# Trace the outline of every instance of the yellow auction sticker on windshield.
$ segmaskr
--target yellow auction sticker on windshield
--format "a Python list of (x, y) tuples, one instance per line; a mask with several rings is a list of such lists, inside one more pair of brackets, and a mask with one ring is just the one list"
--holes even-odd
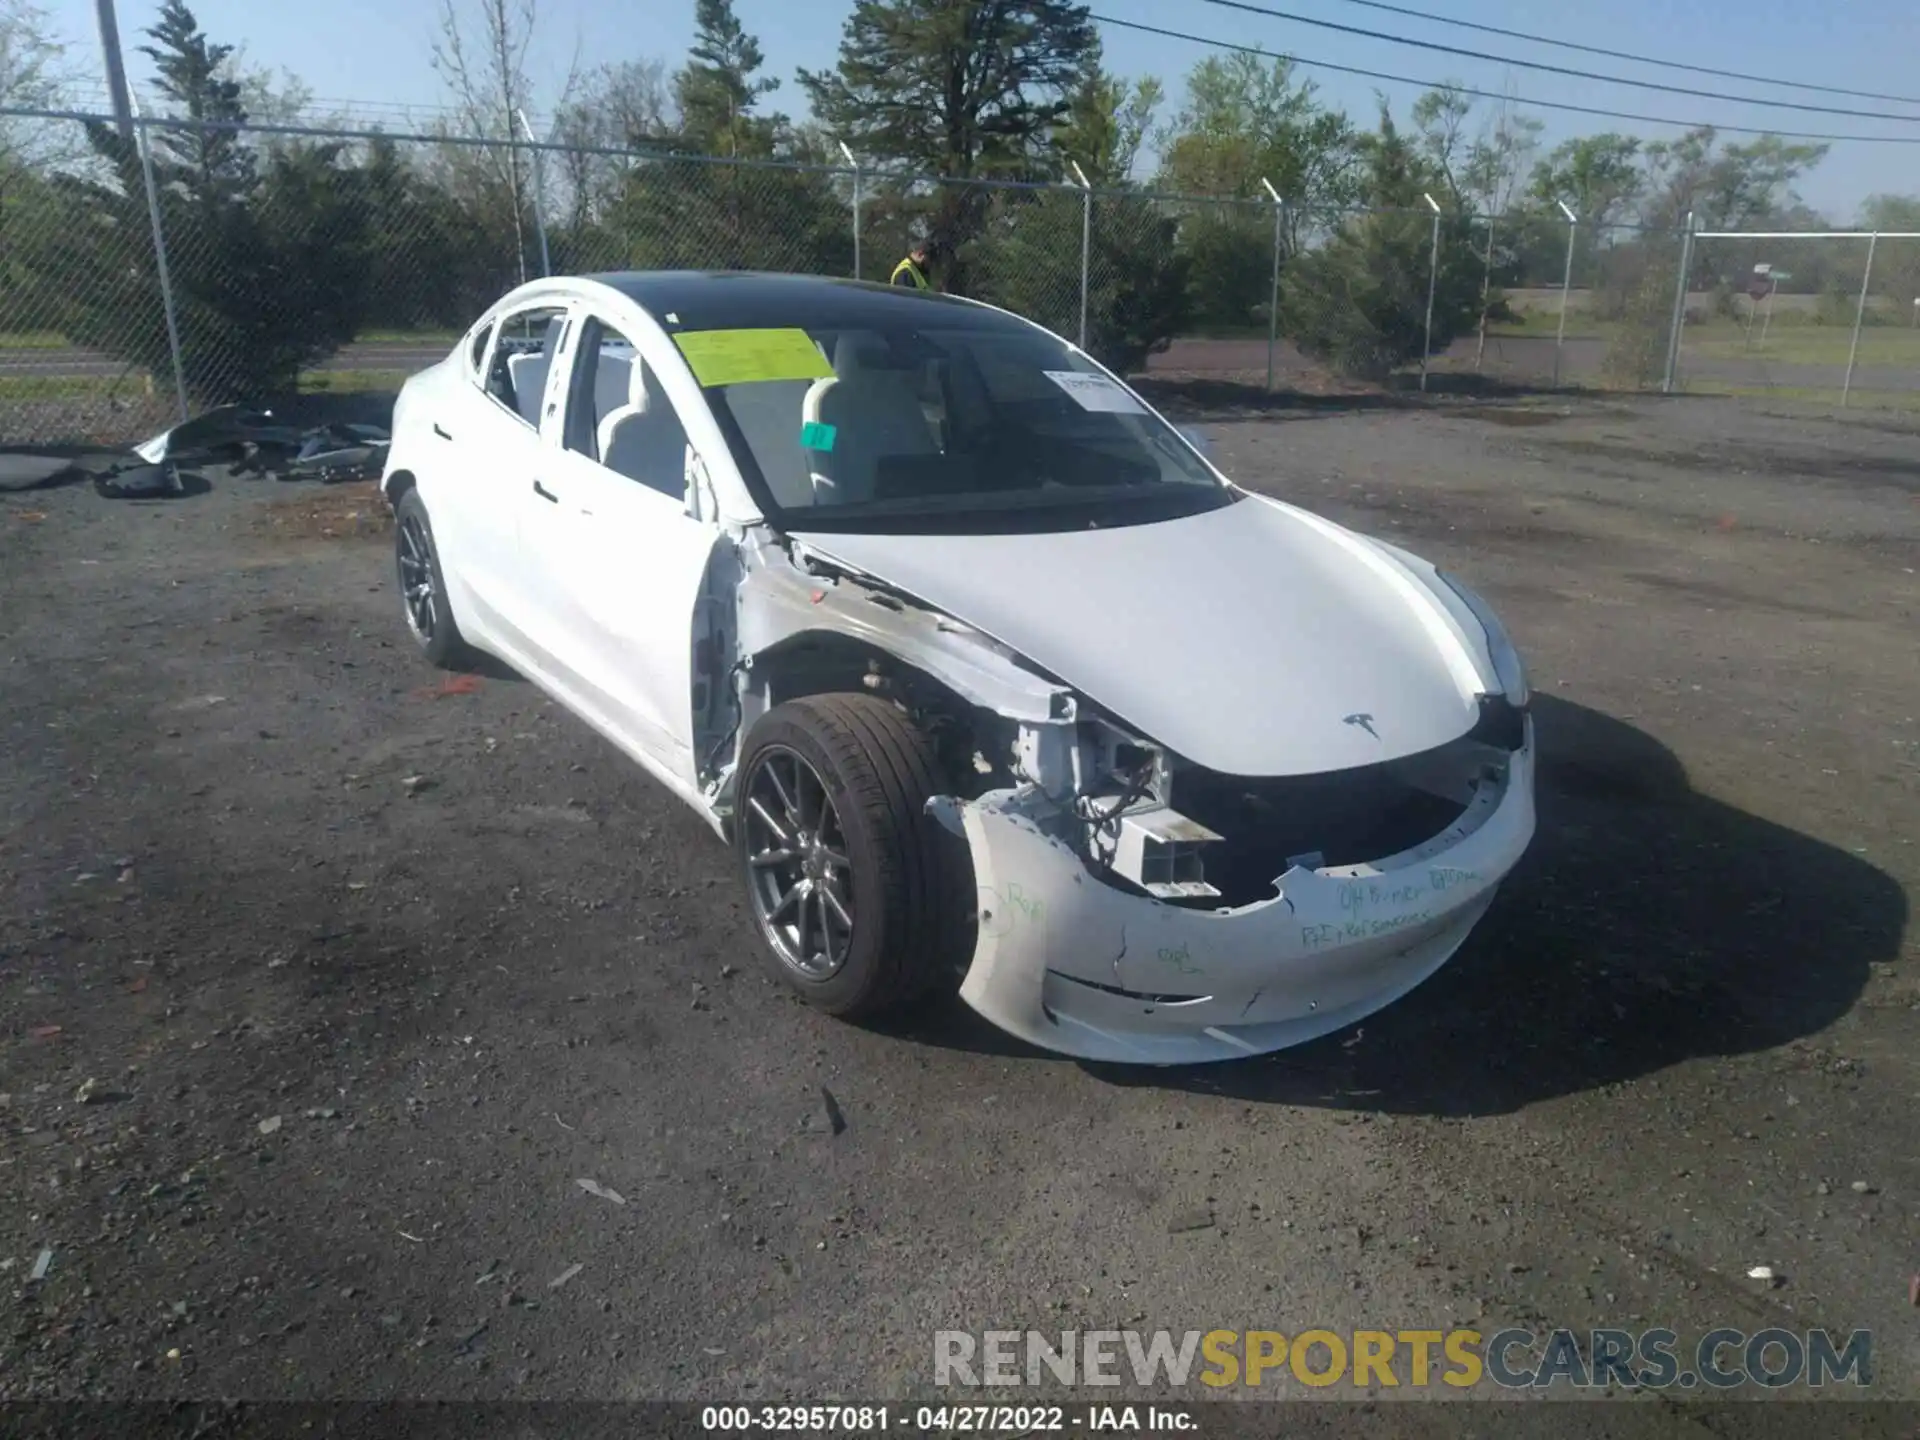
[(829, 377), (834, 373), (814, 341), (800, 328), (698, 331), (675, 334), (674, 339), (701, 386), (714, 387), (756, 382), (810, 380)]

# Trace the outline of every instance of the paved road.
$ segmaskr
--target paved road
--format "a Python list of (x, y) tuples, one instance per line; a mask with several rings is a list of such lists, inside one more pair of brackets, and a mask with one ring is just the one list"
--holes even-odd
[[(1683, 348), (1679, 369), (1682, 381), (1754, 388), (1815, 389), (1839, 388), (1844, 377), (1844, 366), (1795, 364), (1705, 354)], [(1179, 340), (1150, 362), (1150, 371), (1264, 376), (1268, 359), (1265, 340)], [(1555, 369), (1553, 337), (1490, 337), (1485, 350), (1484, 372), (1518, 383), (1550, 384)], [(1563, 383), (1593, 383), (1602, 375), (1609, 342), (1592, 338), (1568, 338), (1561, 356), (1560, 373)], [(1920, 367), (1857, 365), (1852, 385), (1863, 391), (1920, 391)], [(1283, 341), (1274, 352), (1276, 377), (1314, 372), (1316, 366)], [(1438, 363), (1452, 372), (1472, 369), (1478, 337), (1466, 337), (1456, 342)]]
[[(1844, 367), (1772, 363), (1683, 352), (1681, 374), (1699, 381), (1762, 388), (1822, 389), (1840, 385)], [(1265, 375), (1268, 349), (1264, 340), (1180, 339), (1149, 363), (1150, 372)], [(1549, 383), (1554, 373), (1554, 340), (1550, 337), (1496, 337), (1488, 341), (1484, 362), (1486, 373), (1524, 383)], [(82, 350), (0, 350), (0, 376), (113, 376), (124, 368), (110, 358)], [(326, 367), (347, 372), (413, 372), (437, 362), (447, 353), (444, 345), (371, 343), (346, 346)], [(1605, 340), (1574, 338), (1565, 342), (1560, 373), (1566, 383), (1592, 382), (1600, 376), (1607, 349)], [(1920, 391), (1920, 367), (1862, 366), (1856, 369), (1854, 385), (1861, 390)], [(1285, 342), (1276, 350), (1275, 367), (1279, 377), (1312, 372), (1316, 367)], [(1442, 363), (1456, 371), (1472, 367), (1478, 340), (1469, 336), (1453, 344)]]
[[(109, 377), (121, 374), (125, 365), (109, 357), (81, 349), (8, 349), (0, 346), (0, 377), (15, 376), (80, 377)], [(447, 345), (398, 344), (378, 342), (348, 346), (326, 363), (326, 368), (350, 371), (391, 371), (414, 372), (438, 362), (447, 354)]]

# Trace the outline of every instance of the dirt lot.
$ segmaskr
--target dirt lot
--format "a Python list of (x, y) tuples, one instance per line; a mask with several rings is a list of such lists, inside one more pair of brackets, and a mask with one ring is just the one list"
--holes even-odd
[[(887, 1034), (812, 1015), (762, 975), (723, 847), (605, 744), (511, 675), (445, 685), (412, 654), (392, 590), (383, 520), (367, 494), (214, 478), (209, 492), (164, 503), (107, 502), (84, 487), (0, 497), (0, 1293), (7, 1297), (0, 1397), (677, 1397), (704, 1401), (924, 1395), (935, 1328), (1632, 1327), (1873, 1330), (1873, 1392), (1920, 1400), (1920, 1223), (1920, 954), (1910, 920), (1920, 768), (1920, 431), (1769, 416), (1713, 401), (1408, 409), (1233, 405), (1191, 393), (1230, 474), (1406, 544), (1463, 573), (1499, 603), (1533, 665), (1543, 760), (1540, 838), (1477, 936), (1434, 981), (1356, 1030), (1261, 1062), (1178, 1072), (1088, 1068), (1009, 1044), (957, 1006)], [(1169, 598), (1260, 643), (1258, 617), (1212, 617), (1202, 587)]]

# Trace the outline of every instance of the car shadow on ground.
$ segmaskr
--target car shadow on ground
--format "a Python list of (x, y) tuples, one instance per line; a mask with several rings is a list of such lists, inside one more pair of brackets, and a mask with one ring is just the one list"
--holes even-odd
[[(1184, 1090), (1252, 1101), (1439, 1116), (1497, 1113), (1646, 1076), (1689, 1059), (1764, 1051), (1816, 1034), (1850, 1010), (1876, 963), (1896, 958), (1909, 907), (1901, 886), (1866, 860), (1693, 791), (1678, 757), (1643, 731), (1593, 710), (1545, 696), (1536, 698), (1539, 829), (1527, 855), (1463, 950), (1429, 982), (1359, 1025), (1271, 1057), (1195, 1067), (1083, 1066), (1114, 1085)], [(943, 1013), (900, 1033), (909, 1038), (999, 1053), (1031, 1053), (973, 1017)]]

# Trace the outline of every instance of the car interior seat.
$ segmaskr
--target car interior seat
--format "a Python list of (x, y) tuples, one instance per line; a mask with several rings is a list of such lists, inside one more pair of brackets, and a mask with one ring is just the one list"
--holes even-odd
[(540, 408), (548, 375), (564, 321), (564, 316), (555, 316), (548, 321), (539, 351), (509, 355), (507, 363), (517, 409), (523, 418), (536, 427), (540, 425)]
[(679, 418), (646, 365), (636, 354), (629, 365), (627, 403), (610, 411), (600, 423), (597, 439), (601, 464), (617, 473), (679, 500), (685, 499), (685, 458), (688, 439)]
[(630, 348), (623, 345), (603, 342), (596, 358), (593, 405), (593, 433), (596, 443), (605, 420), (618, 409), (628, 405), (631, 383), (631, 368), (636, 359)]
[(803, 402), (803, 421), (834, 427), (832, 448), (809, 451), (818, 503), (852, 503), (874, 497), (878, 465), (883, 457), (932, 455), (938, 453), (938, 443), (922, 409), (914, 382), (906, 372), (888, 365), (886, 347), (877, 335), (843, 334), (836, 343), (832, 363), (835, 374), (813, 382)]

